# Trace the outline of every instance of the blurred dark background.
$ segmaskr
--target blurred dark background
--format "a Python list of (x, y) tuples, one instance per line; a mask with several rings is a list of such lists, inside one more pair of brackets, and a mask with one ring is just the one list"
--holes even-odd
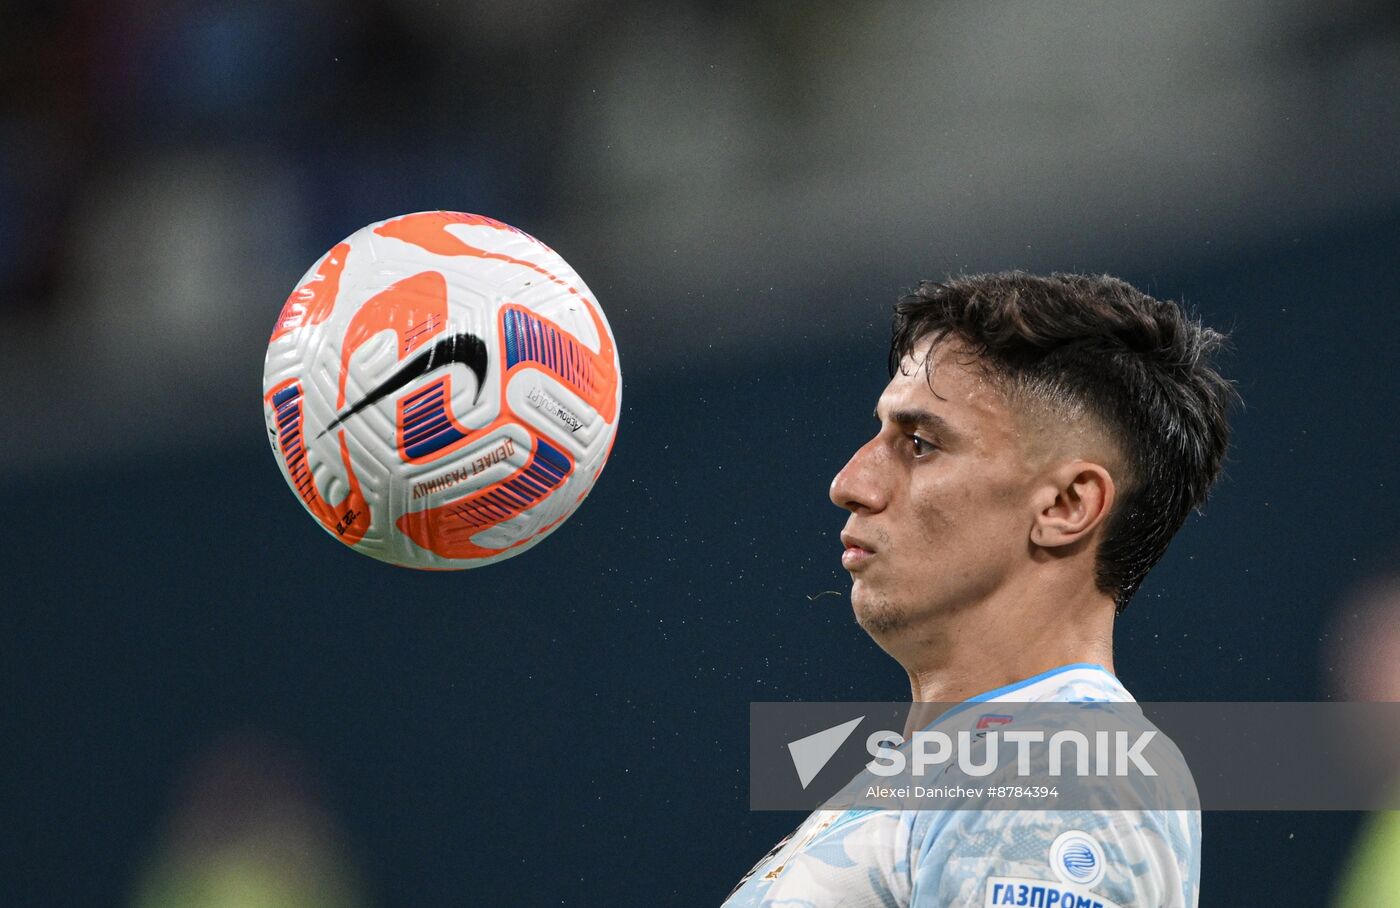
[[(870, 431), (893, 299), (920, 278), (1008, 268), (1113, 272), (1234, 332), (1229, 370), (1245, 398), (1228, 473), (1203, 517), (1193, 517), (1118, 625), (1118, 673), (1140, 700), (1324, 699), (1348, 695), (1337, 679), (1368, 632), (1354, 592), (1397, 562), (1397, 289), (1400, 274), (1400, 12), (1389, 2), (950, 4), (543, 0), (490, 4), (117, 1), (7, 4), (0, 42), (0, 491), (11, 515), (0, 538), (5, 692), (0, 901), (7, 905), (713, 905), (800, 816), (747, 810), (747, 705), (751, 700), (905, 698), (908, 683), (851, 621), (827, 481)], [(263, 349), (282, 300), (319, 253), (367, 222), (429, 207), (488, 213), (545, 239), (582, 273), (610, 315), (624, 363), (624, 414), (614, 457), (587, 505), (540, 549), (484, 571), (432, 576), (385, 567), (335, 545), (293, 500), (268, 453), (259, 402)], [(1202, 905), (1319, 903), (1333, 900), (1364, 819), (1355, 814), (1206, 814)]]

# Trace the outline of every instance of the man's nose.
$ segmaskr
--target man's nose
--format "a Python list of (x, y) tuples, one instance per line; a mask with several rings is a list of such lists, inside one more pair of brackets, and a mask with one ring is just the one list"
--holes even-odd
[(848, 462), (835, 476), (829, 490), (830, 500), (837, 506), (852, 512), (878, 512), (887, 505), (887, 494), (882, 479), (884, 472), (880, 467), (883, 459), (882, 448), (878, 437), (872, 439), (854, 453)]

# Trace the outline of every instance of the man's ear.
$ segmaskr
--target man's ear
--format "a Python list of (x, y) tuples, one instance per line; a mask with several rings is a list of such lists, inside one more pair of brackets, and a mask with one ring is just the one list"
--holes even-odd
[(1061, 465), (1047, 474), (1040, 489), (1036, 492), (1035, 502), (1038, 508), (1031, 530), (1030, 540), (1037, 545), (1048, 548), (1070, 545), (1083, 539), (1106, 518), (1114, 502), (1116, 491), (1112, 475), (1102, 465), (1086, 461), (1073, 461)]

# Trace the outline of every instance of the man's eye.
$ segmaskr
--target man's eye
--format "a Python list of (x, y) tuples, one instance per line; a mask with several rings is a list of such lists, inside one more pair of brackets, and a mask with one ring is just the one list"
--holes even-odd
[(910, 435), (914, 455), (917, 457), (930, 453), (936, 449), (936, 445), (931, 442), (916, 435)]

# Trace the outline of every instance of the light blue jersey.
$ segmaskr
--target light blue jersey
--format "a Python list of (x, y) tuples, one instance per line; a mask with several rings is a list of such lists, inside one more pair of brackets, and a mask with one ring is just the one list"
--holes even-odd
[[(1052, 810), (818, 810), (758, 864), (724, 903), (727, 908), (874, 908), (1014, 905), (1036, 908), (1193, 908), (1198, 904), (1201, 834), (1199, 810), (1056, 811)], [(1135, 702), (1118, 680), (1099, 665), (1068, 665), (973, 698), (945, 714), (938, 725), (960, 713), (960, 721), (974, 721), (984, 712), (976, 704), (1000, 702)]]

